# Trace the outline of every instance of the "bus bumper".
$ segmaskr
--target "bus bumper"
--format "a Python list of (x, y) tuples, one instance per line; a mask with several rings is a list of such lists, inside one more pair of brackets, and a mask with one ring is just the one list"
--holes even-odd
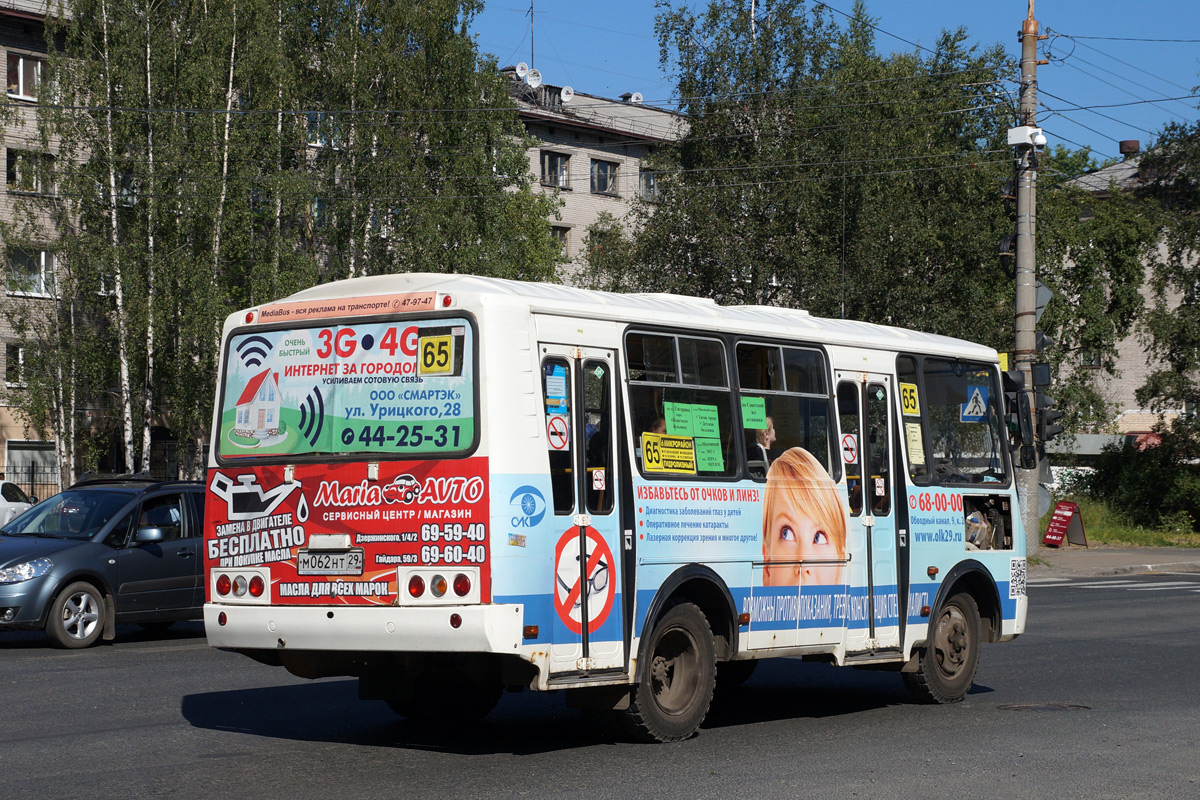
[[(204, 620), (209, 645), (220, 649), (413, 652), (462, 652), (518, 654), (522, 641), (523, 605), (493, 605), (396, 607), (292, 606), (240, 605), (207, 603), (204, 607)], [(451, 623), (452, 614), (462, 621), (456, 628)]]

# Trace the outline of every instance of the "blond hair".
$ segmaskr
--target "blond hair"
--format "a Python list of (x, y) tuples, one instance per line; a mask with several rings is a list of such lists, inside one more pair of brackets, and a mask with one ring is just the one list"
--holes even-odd
[(800, 447), (792, 447), (772, 463), (768, 471), (763, 508), (763, 523), (764, 537), (769, 536), (769, 526), (778, 503), (784, 503), (816, 522), (827, 535), (839, 553), (845, 553), (847, 530), (843, 506), (833, 481), (824, 467), (811, 453)]

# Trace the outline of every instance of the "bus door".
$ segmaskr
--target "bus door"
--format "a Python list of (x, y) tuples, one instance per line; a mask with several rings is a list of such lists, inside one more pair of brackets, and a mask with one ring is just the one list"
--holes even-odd
[(891, 461), (892, 425), (891, 402), (892, 378), (886, 375), (861, 372), (838, 372), (836, 376), (839, 423), (839, 447), (846, 478), (849, 520), (847, 550), (850, 554), (847, 621), (847, 653), (899, 647), (899, 614), (896, 519), (894, 509), (895, 498), (904, 496), (895, 483), (903, 478), (894, 474)]
[(553, 583), (554, 612), (550, 654), (551, 674), (625, 668), (621, 588), (619, 515), (616, 446), (619, 437), (614, 352), (599, 348), (541, 344), (547, 444), (551, 471), (556, 539), (548, 580)]

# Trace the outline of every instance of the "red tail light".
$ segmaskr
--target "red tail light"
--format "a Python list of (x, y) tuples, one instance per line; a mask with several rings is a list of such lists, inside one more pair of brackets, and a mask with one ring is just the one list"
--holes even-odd
[(414, 598), (418, 598), (425, 592), (425, 581), (418, 575), (412, 575), (408, 584), (408, 593)]
[(256, 598), (262, 596), (265, 589), (265, 584), (262, 578), (256, 575), (257, 576), (252, 577), (249, 584), (249, 591), (252, 596)]
[(453, 582), (453, 588), (456, 595), (460, 597), (465, 597), (471, 591), (471, 582), (469, 576), (459, 573), (455, 578)]
[(231, 582), (228, 575), (221, 574), (216, 581), (216, 590), (219, 595), (224, 596), (229, 594), (231, 587)]

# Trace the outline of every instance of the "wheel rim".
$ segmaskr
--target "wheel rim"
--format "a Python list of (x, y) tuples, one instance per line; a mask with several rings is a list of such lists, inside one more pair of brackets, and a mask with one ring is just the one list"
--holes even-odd
[(934, 653), (939, 672), (948, 679), (953, 679), (959, 676), (965, 668), (971, 646), (970, 633), (965, 615), (957, 606), (951, 605), (944, 609), (939, 619), (934, 639)]
[(87, 591), (78, 591), (69, 596), (63, 606), (62, 619), (63, 627), (68, 637), (77, 641), (83, 641), (87, 639), (94, 633), (100, 622), (99, 604), (96, 597)]
[(685, 712), (694, 699), (700, 679), (699, 654), (697, 643), (689, 632), (680, 628), (674, 628), (665, 632), (655, 647), (650, 666), (650, 682), (656, 704), (667, 714), (677, 715)]

